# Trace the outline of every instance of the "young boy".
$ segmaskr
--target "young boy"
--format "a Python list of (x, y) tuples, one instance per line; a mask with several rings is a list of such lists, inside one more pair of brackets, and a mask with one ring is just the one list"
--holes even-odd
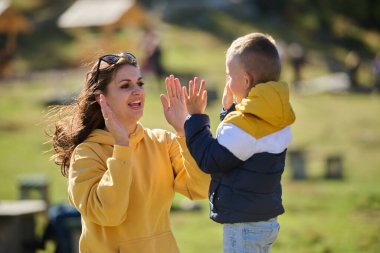
[(201, 169), (212, 176), (209, 192), (210, 210), (210, 218), (223, 225), (223, 244), (224, 252), (269, 252), (270, 247), (277, 237), (279, 229), (277, 216), (285, 212), (282, 203), (281, 176), (284, 170), (286, 150), (291, 140), (291, 131), (290, 126), (295, 120), (295, 116), (289, 101), (289, 91), (286, 83), (279, 82), (281, 67), (279, 56), (273, 40), (270, 36), (259, 33), (253, 33), (241, 37), (233, 41), (226, 54), (226, 64), (227, 80), (223, 97), (223, 111), (220, 116), (222, 121), (217, 130), (216, 139), (211, 136), (209, 117), (204, 113), (207, 98), (203, 80), (198, 91), (198, 82), (197, 78), (189, 82), (189, 93), (184, 89), (185, 102), (190, 115), (185, 123), (185, 131), (188, 148)]

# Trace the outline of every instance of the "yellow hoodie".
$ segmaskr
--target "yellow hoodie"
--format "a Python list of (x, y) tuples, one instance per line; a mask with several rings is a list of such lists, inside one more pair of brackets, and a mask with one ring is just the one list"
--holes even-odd
[(256, 86), (251, 89), (247, 97), (242, 100), (240, 104), (236, 105), (236, 110), (228, 114), (223, 121), (225, 123), (231, 123), (237, 126), (257, 139), (261, 138), (265, 136), (280, 130), (287, 126), (291, 125), (295, 120), (295, 115), (293, 110), (289, 101), (289, 91), (287, 83), (270, 81), (271, 82), (257, 84)]
[(80, 240), (80, 253), (117, 253), (175, 253), (179, 251), (171, 230), (169, 220), (169, 212), (175, 192), (179, 192), (191, 199), (206, 199), (210, 181), (209, 176), (200, 170), (191, 156), (186, 146), (185, 139), (163, 130), (143, 128), (139, 123), (137, 129), (130, 139), (130, 146), (126, 147), (114, 145), (114, 139), (109, 132), (102, 130), (94, 130), (84, 142), (77, 146), (72, 156), (68, 184), (69, 201), (80, 211), (82, 218), (82, 234)]

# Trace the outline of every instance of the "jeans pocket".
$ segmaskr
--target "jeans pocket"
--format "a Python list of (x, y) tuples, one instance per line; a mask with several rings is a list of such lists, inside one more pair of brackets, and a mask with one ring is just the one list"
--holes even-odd
[(243, 229), (243, 239), (249, 241), (264, 241), (268, 239), (271, 235), (273, 232), (273, 228), (269, 227), (251, 226), (252, 227), (247, 227)]
[[(260, 222), (248, 224), (243, 230), (243, 235), (244, 245), (245, 249), (256, 249), (260, 248), (263, 250), (258, 252), (269, 252), (269, 249), (276, 239), (279, 231), (279, 224), (275, 221), (268, 221), (266, 222)], [(255, 250), (251, 252), (256, 252)]]

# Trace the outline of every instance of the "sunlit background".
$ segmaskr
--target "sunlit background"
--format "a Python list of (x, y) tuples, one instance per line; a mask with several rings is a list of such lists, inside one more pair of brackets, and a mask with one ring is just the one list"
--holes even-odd
[[(254, 32), (268, 33), (276, 40), (283, 64), (282, 80), (288, 82), (291, 90), (291, 101), (297, 116), (293, 129), (293, 141), (288, 151), (286, 169), (283, 178), (283, 200), (286, 211), (279, 219), (281, 226), (279, 237), (272, 249), (272, 253), (380, 253), (380, 1), (362, 0), (329, 1), (321, 0), (191, 0), (149, 0), (141, 1), (119, 0), (0, 0), (0, 253), (5, 252), (6, 238), (15, 240), (14, 252), (28, 252), (51, 253), (55, 250), (54, 240), (48, 242), (45, 249), (34, 249), (32, 238), (39, 241), (47, 224), (46, 212), (33, 215), (35, 233), (25, 239), (17, 228), (6, 228), (16, 215), (2, 213), (6, 205), (22, 198), (45, 199), (53, 207), (67, 202), (66, 178), (61, 175), (59, 166), (49, 159), (52, 153), (47, 134), (50, 128), (46, 116), (49, 106), (70, 102), (80, 90), (90, 63), (105, 53), (132, 52), (138, 57), (144, 76), (147, 99), (142, 123), (146, 127), (173, 130), (165, 121), (159, 96), (164, 90), (164, 77), (169, 74), (176, 74), (184, 85), (195, 75), (206, 80), (209, 93), (209, 102), (206, 112), (211, 116), (213, 133), (218, 125), (222, 94), (225, 83), (225, 52), (232, 40), (247, 33)], [(172, 227), (182, 253), (205, 253), (222, 252), (222, 226), (208, 219), (208, 201), (191, 202), (178, 195), (173, 205)], [(22, 187), (47, 188), (47, 197), (35, 190), (22, 194)], [(12, 237), (5, 234), (19, 231)]]

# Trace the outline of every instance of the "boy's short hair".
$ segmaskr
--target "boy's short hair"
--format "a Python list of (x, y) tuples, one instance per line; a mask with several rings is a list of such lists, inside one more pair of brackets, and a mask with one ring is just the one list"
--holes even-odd
[(247, 72), (254, 76), (256, 83), (272, 81), (278, 81), (281, 73), (281, 63), (279, 54), (276, 48), (274, 39), (270, 35), (259, 33), (251, 33), (238, 38), (232, 42), (226, 53), (226, 58), (227, 62), (235, 58), (241, 63)]

